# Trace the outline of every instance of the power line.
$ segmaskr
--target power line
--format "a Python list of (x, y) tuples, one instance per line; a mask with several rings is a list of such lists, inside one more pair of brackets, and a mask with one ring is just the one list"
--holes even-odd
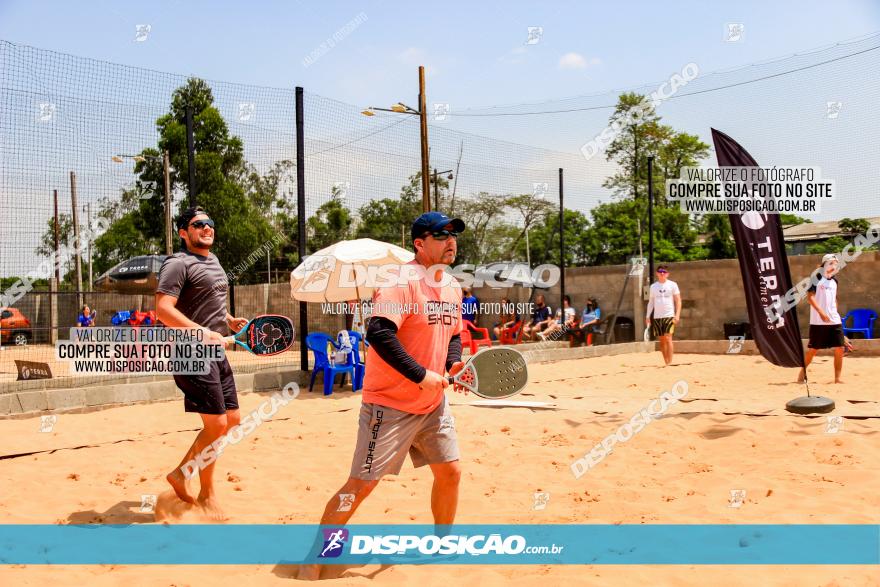
[[(672, 95), (667, 100), (712, 92), (767, 80), (817, 67), (880, 49), (880, 44), (866, 49), (824, 61), (749, 80), (724, 85), (707, 89)], [(529, 116), (533, 115), (556, 114), (612, 109), (616, 108), (618, 104), (578, 108), (525, 112), (485, 113), (473, 113), (473, 114), (449, 112), (446, 116), (471, 117)]]

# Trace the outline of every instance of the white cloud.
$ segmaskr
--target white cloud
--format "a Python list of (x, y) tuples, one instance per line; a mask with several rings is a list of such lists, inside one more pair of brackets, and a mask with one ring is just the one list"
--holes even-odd
[(416, 47), (408, 47), (397, 55), (398, 60), (409, 65), (423, 65), (425, 60), (425, 53), (423, 50)]
[(519, 46), (514, 48), (508, 53), (497, 58), (498, 61), (503, 63), (516, 64), (523, 63), (525, 60), (525, 56), (527, 53), (527, 48), (523, 46)]
[(429, 59), (426, 52), (422, 49), (415, 47), (408, 47), (395, 56), (397, 60), (404, 65), (413, 67), (420, 66), (425, 66), (426, 75), (435, 77), (440, 74), (440, 70), (435, 63), (429, 63)]
[(599, 58), (595, 57), (588, 59), (578, 53), (570, 52), (565, 54), (560, 58), (558, 66), (561, 69), (586, 69), (587, 67), (599, 65), (601, 62)]

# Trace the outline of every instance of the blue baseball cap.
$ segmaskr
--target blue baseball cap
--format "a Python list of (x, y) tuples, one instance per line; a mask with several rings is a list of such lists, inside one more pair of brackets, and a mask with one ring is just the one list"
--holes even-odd
[(435, 211), (431, 211), (423, 214), (416, 219), (411, 228), (411, 241), (421, 237), (427, 232), (443, 230), (447, 225), (452, 224), (452, 230), (458, 233), (465, 231), (465, 223), (459, 218), (451, 219), (443, 213)]

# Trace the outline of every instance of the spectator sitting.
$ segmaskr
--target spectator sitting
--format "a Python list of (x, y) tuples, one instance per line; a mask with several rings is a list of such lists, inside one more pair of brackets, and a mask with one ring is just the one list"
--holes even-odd
[(531, 322), (523, 327), (523, 336), (525, 340), (534, 340), (537, 334), (547, 328), (552, 320), (551, 308), (545, 304), (545, 298), (543, 294), (538, 294), (535, 299)]
[(537, 334), (537, 337), (544, 341), (548, 340), (555, 340), (563, 336), (576, 322), (576, 311), (571, 305), (571, 300), (568, 294), (563, 297), (563, 308), (557, 311), (555, 320), (551, 322), (547, 329), (543, 332)]
[(492, 331), (495, 340), (500, 340), (502, 329), (511, 328), (520, 320), (519, 314), (515, 312), (515, 307), (506, 296), (501, 299), (501, 312), (499, 315), (499, 321), (494, 324)]
[(476, 320), (478, 305), (478, 299), (472, 295), (472, 291), (470, 287), (463, 287), (462, 310), (462, 316), (463, 320), (467, 320), (476, 326)]
[(581, 316), (579, 325), (571, 331), (574, 335), (572, 341), (573, 345), (576, 339), (580, 340), (587, 341), (588, 334), (596, 332), (597, 326), (601, 319), (601, 311), (595, 297), (589, 298)]
[(96, 316), (96, 312), (92, 312), (88, 305), (84, 305), (77, 319), (77, 327), (89, 327), (93, 326)]

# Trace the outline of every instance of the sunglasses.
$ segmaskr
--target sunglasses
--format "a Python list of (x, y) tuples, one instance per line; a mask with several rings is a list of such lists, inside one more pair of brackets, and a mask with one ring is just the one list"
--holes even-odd
[(439, 231), (434, 231), (424, 234), (423, 238), (429, 235), (433, 237), (436, 240), (440, 241), (444, 241), (451, 237), (457, 239), (459, 233), (455, 231), (441, 230)]
[(658, 272), (656, 273), (663, 274), (668, 274), (668, 271), (666, 270), (661, 269), (656, 271)]
[(188, 225), (198, 229), (202, 229), (207, 226), (213, 229), (216, 225), (212, 219), (207, 219), (203, 220), (198, 220)]

